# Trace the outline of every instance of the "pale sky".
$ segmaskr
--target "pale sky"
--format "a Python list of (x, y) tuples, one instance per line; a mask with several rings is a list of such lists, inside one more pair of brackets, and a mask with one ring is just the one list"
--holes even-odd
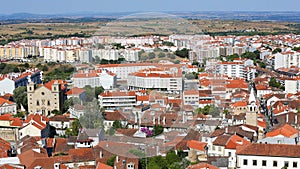
[(179, 11), (300, 11), (299, 0), (0, 0), (0, 14), (8, 14), (24, 12), (28, 13), (45, 14), (56, 14), (73, 13), (86, 11), (91, 12), (147, 12), (151, 11), (154, 12)]

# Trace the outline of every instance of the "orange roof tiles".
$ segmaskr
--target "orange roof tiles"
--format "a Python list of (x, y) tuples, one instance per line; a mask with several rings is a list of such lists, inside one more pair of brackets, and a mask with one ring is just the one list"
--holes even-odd
[(106, 91), (100, 94), (102, 97), (106, 97), (121, 96), (136, 96), (136, 95), (134, 91), (127, 91), (123, 92), (117, 91), (111, 91), (113, 92), (109, 91)]
[(231, 106), (236, 107), (246, 107), (247, 106), (247, 102), (245, 101), (239, 101), (235, 103)]
[(277, 144), (248, 144), (250, 145), (242, 146), (238, 146), (237, 149), (236, 154), (239, 155), (252, 155), (257, 156), (276, 157), (288, 157), (299, 158), (300, 156), (299, 151), (300, 153), (300, 146), (298, 145)]
[(187, 143), (189, 148), (192, 149), (200, 150), (201, 151), (205, 151), (205, 146), (208, 144), (204, 142), (200, 142), (195, 140), (189, 140)]
[(112, 167), (100, 162), (99, 161), (96, 167), (96, 169), (113, 169), (113, 167)]
[(199, 91), (197, 90), (186, 90), (188, 91), (184, 91), (184, 95), (199, 95)]
[(65, 93), (68, 95), (79, 95), (84, 92), (86, 91), (81, 88), (75, 87), (71, 89), (67, 92)]
[(279, 136), (281, 135), (285, 137), (289, 137), (289, 138), (297, 134), (298, 132), (298, 130), (297, 130), (293, 127), (288, 124), (286, 124), (282, 126), (267, 133), (266, 136), (267, 137), (274, 137)]
[(15, 104), (15, 103), (0, 97), (0, 106), (4, 105), (2, 104), (7, 104), (12, 105), (10, 104)]
[(67, 82), (63, 80), (51, 80), (51, 81), (43, 85), (50, 90), (51, 90), (53, 84), (57, 82), (57, 83), (61, 85), (61, 90), (65, 90), (66, 89), (65, 84), (66, 86)]
[(221, 169), (219, 168), (214, 166), (206, 163), (198, 163), (200, 164), (196, 164), (188, 166), (187, 169)]
[(226, 149), (236, 149), (236, 147), (242, 145), (247, 145), (252, 143), (250, 142), (235, 134), (236, 135), (234, 135), (231, 137), (230, 138), (225, 146)]

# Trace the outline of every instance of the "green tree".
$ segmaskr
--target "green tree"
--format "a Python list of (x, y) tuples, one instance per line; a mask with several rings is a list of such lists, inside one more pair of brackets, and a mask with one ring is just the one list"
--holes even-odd
[(168, 152), (166, 156), (166, 160), (167, 164), (172, 164), (176, 162), (180, 162), (180, 159), (175, 152), (175, 151), (172, 150)]
[(111, 157), (107, 160), (106, 164), (110, 166), (114, 167), (114, 163), (116, 159), (116, 156), (115, 155)]
[(121, 121), (117, 120), (116, 119), (113, 123), (112, 127), (116, 130), (116, 129), (123, 128)]
[(154, 59), (155, 57), (156, 56), (154, 52), (150, 52), (148, 55), (149, 59)]
[(163, 41), (163, 43), (162, 44), (166, 46), (174, 46), (174, 43), (167, 41)]
[(21, 108), (21, 104), (26, 110), (28, 110), (28, 106), (27, 93), (27, 88), (26, 86), (22, 86), (17, 88), (13, 91), (13, 96), (14, 100), (17, 104), (17, 108), (19, 109)]
[(155, 156), (149, 159), (149, 163), (147, 164), (147, 168), (156, 169), (165, 169), (169, 168), (167, 166), (166, 160), (161, 156)]
[(54, 109), (56, 110), (52, 110), (51, 113), (57, 115), (61, 115), (63, 113), (61, 111)]
[(279, 53), (283, 51), (279, 48), (277, 48), (273, 50), (272, 53), (273, 54)]
[(92, 101), (85, 105), (85, 112), (84, 116), (81, 116), (80, 119), (81, 125), (85, 128), (103, 128), (103, 118), (101, 110), (100, 111), (97, 99), (95, 99)]
[(161, 134), (161, 132), (162, 134), (164, 129), (163, 126), (159, 125), (158, 125), (154, 125), (153, 130), (153, 136), (156, 136)]
[(271, 77), (269, 81), (269, 86), (273, 87), (280, 88), (281, 85), (279, 81), (278, 83), (275, 77)]
[(159, 59), (160, 58), (164, 58), (166, 56), (165, 53), (161, 52), (158, 54)]
[(98, 100), (98, 96), (105, 91), (104, 90), (104, 89), (101, 85), (100, 87), (96, 86), (95, 89), (95, 96)]
[(79, 129), (82, 128), (82, 127), (78, 119), (76, 119), (72, 122), (71, 127), (71, 128), (66, 129), (66, 135), (71, 136), (78, 136)]
[(42, 69), (40, 70), (44, 71), (48, 71), (48, 67), (46, 65), (42, 66)]
[(172, 53), (168, 53), (168, 57), (171, 59), (175, 59), (177, 57)]
[(175, 51), (175, 55), (176, 55), (182, 58), (188, 58), (189, 54), (189, 50), (186, 48), (182, 48), (184, 49), (178, 50)]

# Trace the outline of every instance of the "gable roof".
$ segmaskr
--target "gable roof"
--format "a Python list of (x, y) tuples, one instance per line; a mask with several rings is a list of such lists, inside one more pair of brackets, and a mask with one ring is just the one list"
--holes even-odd
[(233, 135), (233, 137), (232, 135), (226, 144), (225, 148), (228, 149), (236, 149), (237, 146), (246, 145), (251, 144), (250, 142), (237, 135)]
[(205, 151), (205, 146), (208, 144), (204, 142), (200, 142), (195, 140), (190, 140), (188, 141), (187, 142), (188, 146), (190, 149), (194, 149), (202, 151)]
[(207, 163), (198, 163), (200, 164), (196, 164), (188, 166), (187, 169), (221, 169), (217, 167), (209, 164)]
[(299, 132), (296, 129), (288, 124), (286, 124), (273, 130), (267, 133), (266, 132), (266, 137), (274, 137), (282, 135), (282, 136), (287, 137), (291, 137), (297, 134)]
[(243, 155), (262, 156), (281, 157), (292, 157), (300, 158), (300, 147), (299, 145), (295, 145), (275, 144), (248, 144), (250, 145), (242, 146), (238, 146), (237, 149), (236, 154), (239, 155)]
[(112, 167), (100, 162), (98, 162), (96, 168), (97, 169), (113, 169), (113, 167)]
[(85, 92), (85, 90), (81, 88), (75, 87), (66, 92), (67, 95), (79, 95)]

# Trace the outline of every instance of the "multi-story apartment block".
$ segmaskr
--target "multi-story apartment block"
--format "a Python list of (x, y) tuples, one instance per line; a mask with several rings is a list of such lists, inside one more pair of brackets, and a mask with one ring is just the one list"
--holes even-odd
[(102, 107), (114, 109), (120, 107), (132, 107), (137, 105), (137, 97), (134, 91), (106, 91), (99, 95), (99, 101), (100, 107)]
[(183, 94), (183, 99), (184, 105), (191, 105), (197, 107), (199, 106), (199, 91), (197, 90), (187, 90), (189, 91), (184, 91)]
[(288, 52), (276, 53), (275, 56), (274, 68), (275, 70), (281, 68), (285, 68), (298, 67), (299, 69), (300, 65), (300, 53), (298, 52), (294, 52), (290, 51)]
[(221, 75), (225, 75), (229, 77), (245, 78), (245, 67), (243, 63), (239, 62), (218, 62), (216, 66), (216, 73)]
[(102, 87), (107, 90), (115, 88), (117, 84), (117, 76), (113, 73), (105, 69), (99, 69), (97, 70), (79, 71), (79, 72), (74, 74), (72, 78), (73, 82), (73, 86), (76, 87), (82, 88), (88, 85), (89, 85), (94, 88), (95, 87), (103, 86)]
[(53, 80), (41, 86), (37, 87), (35, 87), (34, 83), (29, 83), (27, 86), (28, 107), (28, 112), (31, 113), (39, 113), (46, 116), (50, 115), (53, 110), (56, 110), (61, 111), (63, 107), (63, 105), (65, 98), (64, 93), (66, 90), (66, 82), (61, 80)]
[(105, 69), (117, 75), (117, 78), (121, 80), (127, 80), (128, 76), (128, 74), (134, 73), (144, 69), (154, 68), (158, 66), (157, 64), (145, 63), (129, 63), (125, 64), (113, 64), (101, 65), (97, 67), (100, 69)]
[(182, 91), (183, 85), (183, 79), (181, 75), (181, 71), (180, 70), (176, 70), (176, 68), (172, 68), (168, 71), (166, 71), (160, 68), (149, 68), (151, 69), (142, 70), (138, 72), (132, 73), (128, 75), (127, 83), (129, 88), (134, 89), (156, 89), (164, 91), (168, 91), (172, 92), (177, 91)]
[(285, 91), (286, 93), (290, 93), (295, 94), (300, 91), (300, 79), (298, 78), (294, 78), (296, 79), (289, 79), (285, 80)]

